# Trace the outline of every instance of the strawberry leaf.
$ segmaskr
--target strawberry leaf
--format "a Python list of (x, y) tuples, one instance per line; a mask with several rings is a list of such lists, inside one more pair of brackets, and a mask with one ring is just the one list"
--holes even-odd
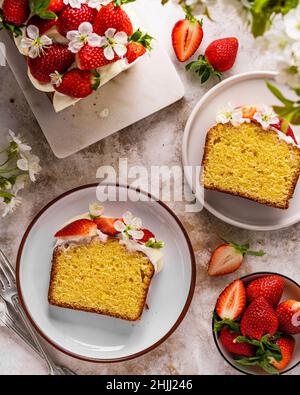
[(57, 17), (55, 13), (51, 11), (48, 10), (48, 8), (50, 4), (50, 0), (30, 0), (30, 5), (31, 13), (38, 16), (42, 19), (47, 19), (45, 20), (54, 19)]
[(99, 87), (101, 82), (101, 78), (100, 73), (95, 70), (93, 73), (92, 85), (92, 89), (96, 91)]
[(15, 37), (23, 35), (22, 34), (21, 26), (16, 26), (10, 23), (5, 22), (4, 19), (2, 10), (0, 8), (0, 30), (4, 29), (9, 31), (14, 34)]
[(260, 256), (264, 256), (266, 253), (262, 250), (257, 251), (249, 250), (250, 245), (248, 244), (250, 243), (244, 244), (239, 244), (233, 241), (228, 241), (222, 238), (222, 241), (227, 244), (235, 248), (235, 250), (243, 255)]
[(139, 29), (133, 33), (128, 39), (129, 42), (134, 42), (139, 43), (144, 46), (147, 50), (151, 51), (152, 49), (151, 42), (152, 44), (153, 37), (148, 34), (149, 33), (144, 33)]
[(115, 6), (119, 6), (119, 8), (122, 4), (126, 4), (131, 3), (137, 1), (135, 0), (114, 0), (114, 2)]
[(224, 326), (227, 326), (234, 332), (239, 334), (240, 326), (239, 322), (234, 321), (227, 319), (219, 320), (217, 319), (217, 315), (215, 314), (214, 328), (214, 332), (218, 333)]
[(200, 77), (201, 83), (205, 83), (211, 76), (215, 76), (220, 80), (222, 75), (221, 73), (215, 70), (214, 69), (210, 63), (209, 63), (204, 55), (200, 55), (197, 61), (190, 62), (190, 63), (186, 65), (186, 70), (189, 71), (195, 72)]

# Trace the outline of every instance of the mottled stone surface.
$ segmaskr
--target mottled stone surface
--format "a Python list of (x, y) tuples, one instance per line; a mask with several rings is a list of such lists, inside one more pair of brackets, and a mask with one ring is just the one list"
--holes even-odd
[[(238, 374), (217, 353), (211, 333), (211, 313), (220, 290), (230, 281), (239, 276), (256, 271), (267, 270), (280, 272), (288, 275), (300, 282), (299, 263), (300, 259), (299, 224), (284, 230), (271, 232), (254, 232), (241, 230), (223, 223), (204, 210), (197, 214), (185, 214), (183, 204), (169, 204), (180, 217), (192, 241), (197, 260), (197, 278), (195, 295), (190, 309), (184, 321), (175, 333), (162, 345), (147, 355), (132, 361), (115, 364), (96, 364), (78, 361), (62, 354), (52, 349), (55, 359), (82, 374)], [(102, 165), (110, 165), (117, 166), (119, 157), (128, 157), (129, 164), (160, 165), (181, 164), (181, 146), (184, 127), (191, 110), (204, 93), (212, 84), (201, 87), (196, 78), (185, 73), (183, 66), (177, 63), (171, 50), (169, 34), (172, 25), (181, 14), (180, 9), (172, 5), (162, 10), (159, 4), (160, 0), (138, 0), (143, 2), (156, 14), (157, 34), (167, 47), (186, 88), (185, 98), (178, 103), (64, 160), (57, 160), (50, 150), (44, 137), (13, 76), (8, 68), (0, 68), (0, 143), (4, 142), (8, 128), (22, 134), (42, 160), (43, 171), (38, 183), (34, 185), (23, 194), (25, 202), (14, 215), (1, 220), (0, 233), (0, 245), (14, 263), (18, 246), (24, 230), (35, 214), (50, 200), (68, 189), (84, 184), (94, 182), (97, 168)], [(212, 13), (216, 20), (221, 20), (222, 24), (205, 21), (205, 36), (203, 48), (214, 38), (235, 35), (239, 36), (241, 45), (239, 58), (234, 69), (227, 76), (248, 70), (271, 69), (273, 60), (257, 53), (256, 45), (243, 24), (237, 17), (233, 8), (217, 6)], [(226, 238), (242, 241), (250, 241), (253, 248), (263, 248), (268, 254), (261, 259), (249, 257), (238, 272), (224, 278), (216, 279), (207, 278), (206, 267), (210, 252), (219, 242), (220, 234)], [(5, 328), (0, 328), (0, 374), (45, 374), (45, 365), (27, 347)], [(291, 373), (300, 374), (299, 367)]]

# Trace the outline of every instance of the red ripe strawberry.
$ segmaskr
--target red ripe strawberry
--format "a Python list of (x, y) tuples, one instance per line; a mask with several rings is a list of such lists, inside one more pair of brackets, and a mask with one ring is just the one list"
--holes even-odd
[(200, 21), (194, 17), (187, 9), (186, 18), (177, 22), (174, 27), (172, 31), (172, 45), (178, 60), (184, 62), (188, 60), (196, 51), (199, 47), (202, 41), (203, 37), (202, 21)]
[(282, 356), (282, 360), (277, 362), (274, 358), (271, 360), (271, 364), (280, 371), (285, 369), (288, 365), (292, 359), (295, 347), (295, 339), (291, 336), (285, 336), (276, 340), (275, 343), (280, 349)]
[(145, 47), (142, 44), (134, 42), (130, 42), (127, 47), (127, 50), (126, 57), (129, 64), (133, 63), (135, 60), (144, 55), (147, 51)]
[(122, 221), (121, 219), (115, 218), (103, 217), (99, 217), (95, 219), (94, 220), (94, 221), (98, 228), (101, 232), (111, 236), (114, 236), (118, 234), (119, 233), (114, 227), (114, 223), (119, 220)]
[(237, 319), (243, 312), (246, 306), (246, 293), (245, 289), (244, 284), (241, 280), (236, 280), (228, 285), (223, 291), (220, 295), (217, 301), (216, 306), (216, 311), (219, 317), (225, 320), (225, 319), (233, 321)]
[(66, 71), (70, 67), (74, 61), (75, 55), (69, 51), (67, 46), (60, 44), (55, 43), (45, 49), (42, 55), (33, 59), (28, 57), (28, 64), (30, 71), (34, 78), (43, 83), (46, 83), (51, 81), (50, 73), (51, 74), (55, 72), (62, 73)]
[(47, 32), (54, 26), (56, 25), (57, 19), (43, 19), (35, 15), (28, 20), (27, 26), (33, 25), (38, 27), (40, 36), (41, 35), (43, 35)]
[(61, 78), (61, 82), (55, 87), (56, 91), (71, 97), (78, 98), (83, 98), (89, 96), (94, 91), (98, 89), (100, 82), (100, 75), (89, 70), (84, 71), (76, 68), (66, 72)]
[(196, 72), (201, 78), (201, 83), (205, 82), (209, 79), (211, 75), (214, 75), (221, 79), (221, 73), (228, 70), (232, 68), (235, 62), (238, 50), (239, 45), (238, 40), (234, 37), (230, 37), (213, 41), (207, 48), (204, 55), (200, 55), (197, 61), (192, 62), (187, 65), (186, 69)]
[(122, 4), (127, 2), (127, 0), (114, 0), (106, 6), (102, 6), (96, 17), (95, 21), (93, 25), (94, 28), (94, 32), (102, 37), (109, 28), (114, 28), (119, 32), (123, 31), (130, 37), (133, 33), (133, 29), (132, 24), (129, 17), (125, 11), (121, 7)]
[(234, 272), (240, 267), (242, 262), (245, 255), (251, 255), (260, 256), (264, 255), (264, 251), (253, 251), (249, 250), (249, 244), (241, 245), (232, 241), (229, 241), (219, 246), (212, 254), (210, 261), (208, 265), (208, 274), (212, 276), (218, 276), (223, 275)]
[(48, 7), (48, 10), (53, 12), (56, 13), (60, 12), (64, 7), (65, 6), (64, 1), (65, 0), (50, 0), (50, 3)]
[(279, 321), (279, 327), (281, 331), (287, 334), (300, 334), (300, 302), (293, 300), (288, 300), (283, 302), (277, 307), (276, 311)]
[(148, 240), (152, 238), (155, 239), (155, 235), (150, 231), (147, 229), (142, 229), (142, 230), (144, 234), (143, 238), (138, 241), (142, 243), (147, 243)]
[(97, 13), (97, 9), (91, 8), (86, 4), (82, 4), (80, 8), (72, 8), (69, 4), (64, 8), (59, 15), (57, 23), (57, 28), (60, 34), (66, 36), (69, 31), (73, 30), (77, 30), (81, 23), (86, 22), (93, 23)]
[(274, 335), (278, 329), (278, 319), (274, 310), (270, 304), (262, 297), (258, 297), (249, 305), (244, 314), (242, 318), (240, 328), (243, 335), (248, 337), (252, 339), (260, 340), (265, 334)]
[(221, 331), (220, 334), (219, 339), (222, 344), (226, 350), (232, 354), (239, 356), (252, 357), (255, 355), (255, 347), (249, 343), (245, 343), (241, 342), (241, 343), (234, 342), (237, 337), (240, 336), (240, 333), (232, 332), (228, 326), (224, 326)]
[(270, 276), (265, 276), (257, 279), (251, 282), (248, 286), (246, 290), (247, 298), (251, 302), (258, 297), (262, 296), (272, 305), (270, 306), (276, 307), (278, 304), (282, 296), (284, 287), (284, 280), (281, 276), (275, 275), (268, 275)]
[(271, 126), (280, 131), (284, 133), (288, 136), (292, 138), (296, 145), (298, 145), (298, 143), (293, 130), (290, 124), (285, 132), (283, 125), (284, 121), (282, 118), (277, 124), (272, 124)]
[(81, 236), (91, 236), (95, 234), (97, 229), (97, 225), (91, 220), (85, 219), (79, 219), (67, 225), (55, 234), (55, 237), (60, 238), (65, 238)]
[(19, 26), (26, 22), (30, 14), (29, 1), (30, 0), (4, 0), (3, 3), (2, 7), (3, 17), (5, 22), (8, 23), (18, 26)]
[(88, 70), (93, 69), (107, 65), (112, 63), (120, 59), (115, 53), (115, 58), (112, 60), (108, 60), (104, 55), (104, 49), (100, 47), (92, 47), (87, 44), (79, 51), (79, 52), (76, 56), (76, 58), (79, 69), (84, 70)]

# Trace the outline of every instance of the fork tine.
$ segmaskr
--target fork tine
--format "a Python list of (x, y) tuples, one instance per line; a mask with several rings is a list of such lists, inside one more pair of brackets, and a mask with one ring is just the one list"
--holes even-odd
[[(0, 258), (0, 267), (5, 278), (9, 286), (11, 286), (15, 284), (15, 277), (12, 273), (11, 271), (12, 269), (7, 259), (1, 250), (0, 256), (1, 260)], [(9, 266), (6, 265), (9, 264)]]
[(15, 282), (16, 277), (15, 275), (15, 271), (13, 267), (11, 265), (8, 259), (2, 250), (0, 248), (0, 256), (4, 262), (14, 282)]

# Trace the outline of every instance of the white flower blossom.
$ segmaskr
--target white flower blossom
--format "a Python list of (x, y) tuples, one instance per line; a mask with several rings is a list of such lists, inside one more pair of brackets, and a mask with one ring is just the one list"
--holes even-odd
[(24, 189), (25, 185), (28, 183), (29, 179), (29, 178), (28, 174), (22, 174), (18, 176), (17, 176), (16, 180), (14, 186), (13, 184), (12, 193), (15, 195), (17, 195), (20, 190)]
[(298, 7), (294, 9), (287, 13), (284, 17), (284, 23), (286, 32), (288, 36), (294, 40), (300, 40), (300, 6), (298, 6)]
[(44, 52), (44, 48), (46, 48), (50, 45), (52, 44), (52, 39), (45, 35), (40, 36), (38, 27), (37, 27), (33, 25), (29, 25), (26, 30), (27, 34), (28, 37), (26, 37), (22, 38), (21, 43), (20, 45), (21, 49), (28, 51), (28, 56), (31, 58), (35, 58), (39, 56)]
[(108, 5), (113, 0), (87, 0), (87, 3), (90, 8), (97, 8), (95, 9), (100, 10), (101, 7), (104, 6)]
[(104, 208), (103, 206), (102, 206), (97, 203), (93, 203), (89, 205), (89, 213), (91, 217), (95, 218), (99, 217), (103, 214)]
[(21, 157), (22, 158), (17, 161), (17, 166), (19, 169), (28, 173), (31, 181), (34, 182), (36, 181), (36, 175), (41, 171), (41, 167), (39, 163), (40, 159), (35, 155), (27, 153), (25, 154), (26, 153), (22, 154), (21, 153)]
[(238, 126), (243, 123), (247, 122), (247, 123), (251, 121), (248, 119), (243, 118), (243, 113), (241, 108), (234, 108), (229, 102), (227, 106), (227, 107), (224, 108), (220, 110), (217, 114), (216, 118), (216, 122), (219, 123), (225, 124), (230, 122), (233, 126)]
[(276, 81), (280, 83), (285, 84), (292, 88), (296, 88), (300, 87), (300, 70), (296, 63), (295, 64), (295, 59), (291, 58), (287, 58), (283, 59), (283, 58), (278, 61), (279, 74), (276, 77)]
[(60, 74), (58, 71), (54, 71), (56, 72), (50, 74), (51, 82), (51, 84), (57, 86), (55, 87), (59, 87), (61, 85), (63, 76), (64, 75)]
[(266, 105), (261, 105), (257, 112), (254, 114), (253, 119), (254, 119), (265, 129), (269, 129), (270, 125), (274, 125), (279, 123), (279, 119), (277, 115), (273, 110), (272, 108)]
[(65, 5), (69, 5), (73, 8), (77, 8), (80, 9), (82, 4), (85, 4), (86, 2), (86, 0), (65, 0), (63, 1)]
[(127, 53), (128, 35), (124, 32), (116, 32), (116, 29), (112, 28), (110, 28), (105, 32), (105, 36), (101, 37), (101, 42), (100, 46), (105, 48), (104, 51), (104, 55), (107, 60), (113, 60), (115, 56), (115, 54), (121, 58)]
[(144, 233), (141, 229), (142, 227), (142, 223), (141, 219), (133, 216), (131, 212), (127, 212), (122, 217), (123, 221), (118, 220), (114, 223), (114, 227), (117, 231), (121, 233), (126, 237), (131, 236), (133, 239), (140, 240), (144, 237)]
[(7, 204), (6, 202), (4, 208), (3, 206), (3, 210), (2, 217), (4, 217), (8, 215), (8, 214), (13, 212), (22, 202), (22, 199), (18, 197), (12, 197), (10, 201)]
[(11, 130), (9, 130), (9, 134), (8, 138), (10, 142), (14, 142), (16, 144), (18, 152), (22, 153), (23, 152), (30, 151), (31, 149), (31, 147), (23, 142), (22, 141), (20, 137), (21, 136), (16, 136), (14, 132)]
[(102, 40), (100, 36), (95, 33), (93, 33), (93, 27), (91, 23), (87, 22), (82, 22), (79, 27), (78, 30), (69, 31), (67, 34), (67, 39), (70, 40), (68, 49), (73, 53), (76, 53), (80, 51), (80, 50), (84, 45), (88, 43), (89, 45), (93, 47), (97, 47), (101, 46)]

